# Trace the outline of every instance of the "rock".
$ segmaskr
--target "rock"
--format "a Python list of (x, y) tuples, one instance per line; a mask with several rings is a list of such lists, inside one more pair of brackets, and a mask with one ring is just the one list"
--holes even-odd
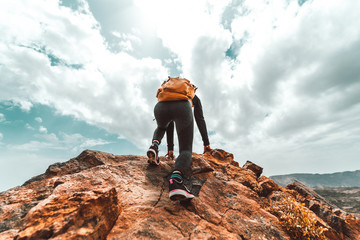
[(86, 150), (77, 157), (65, 162), (51, 165), (45, 173), (29, 180), (22, 186), (0, 193), (0, 239), (166, 239), (294, 239), (279, 217), (271, 210), (271, 206), (291, 197), (304, 204), (316, 219), (318, 225), (327, 228), (327, 239), (359, 239), (359, 220), (330, 206), (303, 186), (295, 188), (283, 188), (267, 177), (261, 176), (262, 168), (249, 162), (242, 167), (235, 161), (232, 154), (220, 149), (215, 149), (211, 153), (201, 154), (193, 153), (192, 176), (185, 181), (197, 197), (189, 202), (173, 202), (168, 197), (168, 180), (174, 161), (161, 157), (160, 166), (148, 166), (146, 157), (129, 155), (119, 156), (97, 151)]
[(264, 176), (263, 176), (259, 178), (259, 187), (260, 191), (259, 192), (260, 196), (266, 197), (270, 195), (272, 192), (281, 190), (283, 188), (278, 185), (271, 179)]
[(329, 239), (360, 239), (360, 220), (355, 220), (356, 224), (349, 224), (348, 220), (340, 214), (339, 208), (333, 204), (328, 202), (327, 200), (318, 194), (313, 190), (302, 183), (298, 181), (294, 181), (293, 183), (288, 185), (286, 188), (292, 190), (293, 195), (301, 202), (302, 202), (323, 221), (329, 226), (329, 229), (327, 235)]
[(307, 199), (314, 199), (320, 202), (322, 202), (326, 205), (331, 207), (335, 209), (338, 208), (338, 207), (333, 204), (329, 202), (324, 198), (318, 194), (313, 190), (305, 185), (299, 181), (295, 180), (293, 183), (289, 184), (286, 188), (293, 190), (294, 190), (302, 196)]
[(24, 219), (26, 223), (24, 227), (15, 238), (19, 240), (26, 239), (78, 239), (86, 237), (92, 239), (104, 239), (110, 231), (119, 215), (119, 208), (117, 198), (117, 194), (116, 189), (113, 188), (100, 191), (77, 192), (69, 194), (65, 194), (54, 195), (30, 210)]
[(248, 161), (244, 164), (243, 168), (250, 170), (255, 173), (256, 177), (260, 177), (262, 173), (263, 169), (263, 168), (255, 164), (250, 161)]
[(220, 162), (225, 163), (232, 164), (230, 163), (234, 162), (234, 158), (233, 154), (227, 152), (221, 149), (215, 149), (210, 152), (211, 156), (212, 156), (218, 161), (222, 161)]

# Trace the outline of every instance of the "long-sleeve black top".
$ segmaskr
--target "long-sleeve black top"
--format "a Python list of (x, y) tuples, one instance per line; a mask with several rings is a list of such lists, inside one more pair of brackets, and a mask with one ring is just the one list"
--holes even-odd
[[(199, 98), (195, 95), (192, 101), (194, 108), (194, 114), (195, 120), (201, 135), (204, 147), (205, 146), (210, 145), (208, 137), (207, 129), (206, 124), (203, 113), (201, 102)], [(174, 132), (174, 123), (172, 120), (166, 130), (168, 149), (168, 151), (173, 150), (174, 146), (173, 138)]]

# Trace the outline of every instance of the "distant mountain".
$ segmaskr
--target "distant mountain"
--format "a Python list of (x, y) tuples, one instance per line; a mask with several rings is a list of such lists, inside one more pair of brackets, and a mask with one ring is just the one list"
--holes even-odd
[(315, 192), (323, 197), (332, 204), (333, 204), (339, 207), (345, 211), (352, 214), (357, 217), (360, 218), (360, 187), (338, 187), (336, 188), (327, 188), (315, 189)]
[(274, 180), (278, 185), (285, 186), (291, 183), (295, 180), (297, 180), (312, 188), (316, 188), (339, 187), (360, 187), (360, 170), (355, 170), (357, 171), (352, 171), (340, 172), (329, 174), (299, 174), (277, 175), (269, 177)]

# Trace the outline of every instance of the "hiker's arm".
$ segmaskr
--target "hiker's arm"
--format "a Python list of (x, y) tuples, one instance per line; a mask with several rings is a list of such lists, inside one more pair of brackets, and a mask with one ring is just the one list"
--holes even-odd
[(174, 121), (171, 121), (168, 126), (166, 130), (167, 141), (168, 151), (173, 151), (174, 147), (173, 137), (174, 133)]
[(204, 119), (202, 107), (200, 99), (195, 95), (193, 99), (192, 100), (194, 107), (194, 112), (195, 120), (201, 135), (203, 142), (204, 146), (206, 146), (210, 145), (208, 137), (207, 129), (205, 119)]

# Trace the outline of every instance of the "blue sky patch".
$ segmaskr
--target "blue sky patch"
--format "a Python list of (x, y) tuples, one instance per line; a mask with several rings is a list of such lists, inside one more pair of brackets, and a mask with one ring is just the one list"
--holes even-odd
[(0, 167), (2, 171), (0, 179), (0, 192), (7, 189), (21, 184), (28, 179), (36, 175), (43, 173), (50, 164), (61, 161), (62, 162), (66, 161), (76, 156), (86, 149), (102, 151), (112, 153), (116, 155), (132, 154), (137, 155), (144, 155), (143, 150), (138, 149), (135, 145), (124, 139), (119, 139), (118, 135), (110, 133), (105, 130), (76, 119), (71, 116), (66, 116), (58, 114), (54, 109), (48, 106), (39, 104), (34, 104), (30, 111), (24, 111), (17, 105), (10, 101), (0, 102)]
[(308, 0), (298, 0), (298, 4), (301, 6)]
[(11, 102), (0, 102), (0, 113), (4, 116), (5, 121), (0, 122), (0, 131), (3, 136), (2, 140), (4, 144), (10, 144), (15, 145), (24, 144), (35, 139), (39, 139), (39, 135), (45, 133), (50, 134), (54, 134), (57, 136), (75, 134), (79, 134), (85, 138), (90, 139), (101, 139), (108, 143), (103, 145), (95, 146), (96, 150), (107, 151), (117, 154), (128, 154), (135, 153), (139, 154), (141, 151), (128, 141), (121, 139), (120, 140), (116, 134), (109, 133), (103, 129), (97, 127), (86, 123), (86, 122), (78, 120), (71, 116), (66, 116), (60, 115), (52, 108), (48, 106), (39, 104), (34, 105), (29, 112), (21, 110), (20, 107), (15, 105)]
[(239, 53), (241, 48), (244, 44), (244, 40), (239, 40), (241, 41), (233, 41), (230, 47), (226, 52), (226, 56), (232, 59), (233, 60), (235, 60), (237, 57)]
[(35, 51), (46, 55), (50, 61), (51, 66), (57, 66), (62, 65), (71, 68), (75, 69), (79, 69), (83, 68), (83, 64), (70, 64), (68, 63), (64, 60), (51, 53), (51, 51), (47, 50), (45, 46), (38, 46), (34, 45), (32, 46), (18, 45), (21, 47), (27, 48), (31, 49)]

